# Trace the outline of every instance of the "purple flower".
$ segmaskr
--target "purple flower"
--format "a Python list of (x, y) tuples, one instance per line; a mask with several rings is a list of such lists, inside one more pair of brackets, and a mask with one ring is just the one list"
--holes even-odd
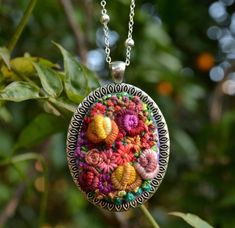
[(143, 122), (135, 111), (128, 109), (121, 109), (116, 115), (116, 121), (118, 125), (120, 132), (124, 135), (126, 135), (126, 133), (130, 136), (135, 136), (139, 134), (143, 131), (145, 126)]
[(81, 148), (83, 147), (81, 146), (87, 145), (87, 141), (85, 132), (81, 132), (77, 140), (77, 147), (75, 151), (74, 156), (78, 159), (84, 159), (85, 155), (85, 153), (83, 153)]
[(86, 133), (85, 132), (81, 132), (77, 140), (77, 147), (81, 147), (86, 144), (87, 144)]
[(122, 98), (123, 102), (128, 102), (129, 100), (130, 99), (126, 96), (123, 96)]
[(77, 161), (77, 166), (82, 169), (87, 168), (89, 165), (87, 163), (77, 160), (76, 163)]
[(128, 114), (124, 116), (124, 128), (128, 131), (129, 131), (137, 126), (139, 121), (137, 115), (135, 114)]
[(80, 147), (77, 147), (74, 154), (75, 158), (80, 159), (84, 159), (85, 157), (85, 153), (82, 152)]
[(109, 175), (105, 174), (101, 175), (100, 174), (99, 181), (98, 187), (100, 192), (104, 194), (108, 194), (109, 193), (113, 190), (112, 186), (111, 177)]

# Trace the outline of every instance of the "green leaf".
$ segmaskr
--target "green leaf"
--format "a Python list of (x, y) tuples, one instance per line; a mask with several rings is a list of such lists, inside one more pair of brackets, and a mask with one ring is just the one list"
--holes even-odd
[(188, 159), (192, 162), (194, 162), (198, 160), (198, 155), (199, 153), (194, 141), (193, 140), (186, 132), (178, 128), (179, 129), (176, 129), (172, 130), (172, 134), (174, 141), (175, 142), (177, 147), (178, 147), (178, 151), (180, 151), (184, 157)]
[(1, 58), (10, 70), (10, 53), (6, 47), (0, 47), (0, 60)]
[(100, 83), (97, 76), (95, 72), (91, 71), (91, 70), (84, 66), (82, 66), (83, 71), (87, 78), (88, 82), (88, 88), (91, 90), (98, 88), (100, 85)]
[(224, 196), (221, 202), (219, 202), (220, 207), (233, 207), (235, 204), (235, 189), (233, 189), (231, 190), (227, 192), (226, 191), (226, 196)]
[(6, 100), (10, 101), (19, 102), (26, 100), (33, 99), (37, 99), (42, 98), (39, 94), (39, 89), (36, 88), (27, 82), (17, 81), (18, 82), (13, 82), (6, 87), (1, 91), (0, 92), (0, 101), (2, 100)]
[(193, 214), (187, 213), (187, 214), (179, 212), (171, 212), (168, 214), (175, 216), (180, 217), (190, 225), (193, 227), (198, 228), (213, 228), (212, 226), (205, 221), (203, 220), (199, 217)]
[(32, 147), (37, 145), (44, 141), (45, 139), (51, 135), (64, 130), (65, 129), (66, 129), (68, 123), (60, 118), (50, 114), (43, 113), (43, 114), (38, 115), (30, 124), (23, 129), (19, 137), (15, 146), (15, 149), (24, 148), (32, 148)]
[(37, 72), (40, 79), (42, 85), (44, 89), (50, 96), (54, 97), (58, 97), (61, 93), (63, 90), (63, 86), (60, 78), (58, 74), (53, 70), (41, 64), (39, 64), (33, 63), (34, 66)]
[(63, 56), (64, 62), (65, 75), (64, 79), (65, 89), (67, 95), (70, 100), (76, 103), (80, 103), (88, 91), (88, 82), (81, 65), (77, 60), (75, 56), (73, 56), (59, 44), (55, 44), (60, 50)]
[(3, 122), (10, 123), (12, 120), (12, 116), (8, 109), (5, 107), (0, 105), (0, 120), (5, 121)]

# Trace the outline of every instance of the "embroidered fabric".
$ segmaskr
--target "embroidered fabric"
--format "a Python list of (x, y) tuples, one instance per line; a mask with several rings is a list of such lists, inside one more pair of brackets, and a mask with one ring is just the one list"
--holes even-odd
[(134, 96), (124, 92), (114, 94), (105, 96), (94, 103), (87, 112), (84, 119), (80, 133), (77, 140), (77, 145), (75, 153), (76, 163), (79, 170), (79, 174), (78, 181), (81, 188), (86, 194), (92, 194), (96, 198), (119, 205), (128, 202), (133, 201), (141, 192), (148, 191), (151, 180), (159, 173), (159, 155), (158, 140), (157, 125), (152, 113), (147, 104), (142, 101), (138, 96)]

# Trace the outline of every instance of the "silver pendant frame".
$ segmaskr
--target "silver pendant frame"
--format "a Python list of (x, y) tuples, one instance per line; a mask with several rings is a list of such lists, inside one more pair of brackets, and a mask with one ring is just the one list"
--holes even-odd
[(143, 102), (147, 104), (152, 111), (157, 126), (159, 145), (159, 172), (155, 178), (151, 180), (151, 189), (148, 191), (144, 191), (141, 195), (137, 196), (135, 200), (118, 205), (108, 202), (104, 200), (100, 200), (96, 198), (91, 194), (85, 194), (88, 200), (95, 205), (109, 211), (116, 211), (116, 212), (129, 210), (130, 208), (134, 208), (141, 205), (151, 198), (155, 192), (156, 192), (164, 177), (167, 169), (170, 152), (170, 143), (168, 129), (164, 117), (156, 103), (153, 100), (153, 99), (140, 89), (132, 85), (121, 83), (120, 84), (112, 83), (107, 85), (100, 87), (89, 94), (80, 104), (75, 112), (73, 116), (68, 130), (67, 143), (67, 159), (69, 168), (73, 179), (77, 187), (82, 191), (79, 185), (78, 179), (79, 175), (79, 169), (76, 164), (76, 159), (74, 155), (76, 148), (78, 135), (80, 134), (81, 128), (83, 124), (83, 119), (90, 107), (100, 99), (108, 94), (112, 94), (124, 92), (134, 96), (138, 96)]

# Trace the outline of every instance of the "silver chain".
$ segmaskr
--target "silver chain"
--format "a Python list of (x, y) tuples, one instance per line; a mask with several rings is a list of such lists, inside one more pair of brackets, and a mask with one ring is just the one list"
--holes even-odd
[[(101, 13), (101, 22), (103, 25), (104, 39), (106, 58), (106, 62), (110, 64), (111, 64), (112, 60), (110, 56), (110, 51), (111, 53), (110, 47), (109, 32), (108, 23), (110, 19), (110, 18), (107, 12), (106, 5), (106, 0), (101, 0), (100, 4), (102, 8)], [(134, 23), (135, 5), (135, 0), (131, 0), (130, 7), (129, 19), (128, 28), (128, 34), (127, 38), (125, 42), (126, 50), (126, 56), (125, 65), (128, 66), (130, 65), (131, 50), (134, 45), (134, 41), (132, 37)]]

